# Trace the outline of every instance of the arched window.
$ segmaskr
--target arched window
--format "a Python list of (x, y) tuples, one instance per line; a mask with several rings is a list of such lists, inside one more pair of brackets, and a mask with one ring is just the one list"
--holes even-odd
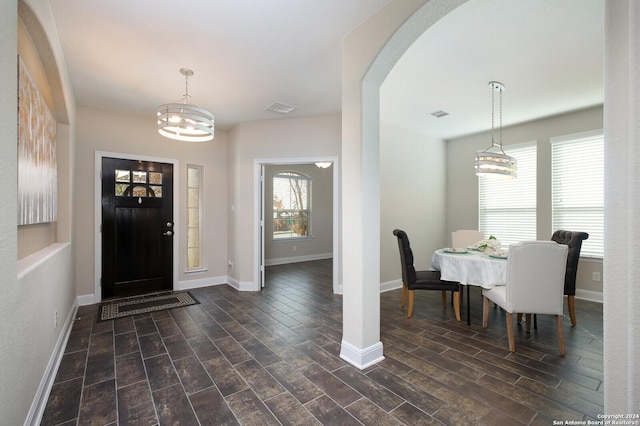
[(292, 171), (285, 171), (273, 175), (273, 239), (298, 238), (310, 236), (311, 196), (311, 177)]

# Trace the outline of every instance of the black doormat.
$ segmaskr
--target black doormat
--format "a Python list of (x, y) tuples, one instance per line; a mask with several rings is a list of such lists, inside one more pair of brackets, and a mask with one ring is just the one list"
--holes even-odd
[(99, 307), (99, 312), (98, 321), (105, 321), (129, 316), (191, 305), (199, 304), (198, 300), (193, 297), (189, 292), (166, 292), (142, 296), (131, 297), (102, 303)]

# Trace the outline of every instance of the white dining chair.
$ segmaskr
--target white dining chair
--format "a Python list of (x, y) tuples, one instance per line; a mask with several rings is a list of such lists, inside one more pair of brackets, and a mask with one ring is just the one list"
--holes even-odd
[(477, 230), (459, 230), (451, 232), (452, 247), (461, 248), (466, 248), (473, 245), (484, 238), (483, 233)]
[[(505, 286), (496, 286), (490, 289), (483, 289), (483, 327), (488, 328), (489, 301), (493, 302), (506, 311), (507, 332), (510, 352), (515, 352), (515, 347), (513, 321), (513, 313), (526, 313), (528, 321), (531, 314), (548, 314), (556, 316), (556, 326), (561, 356), (565, 356), (565, 348), (562, 330), (564, 283), (568, 247), (552, 241), (527, 241), (510, 245), (509, 256), (507, 262), (507, 281)], [(530, 321), (526, 322), (528, 331)]]

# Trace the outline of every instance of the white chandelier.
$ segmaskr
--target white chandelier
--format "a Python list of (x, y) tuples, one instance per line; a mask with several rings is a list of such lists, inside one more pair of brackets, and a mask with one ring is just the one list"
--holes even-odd
[(165, 104), (158, 107), (157, 118), (158, 132), (165, 137), (182, 141), (193, 142), (200, 142), (209, 141), (214, 138), (214, 118), (212, 113), (192, 102), (188, 90), (188, 78), (194, 74), (193, 70), (186, 68), (181, 68), (179, 72), (185, 76), (185, 93), (179, 102)]
[[(476, 152), (475, 157), (475, 167), (476, 175), (481, 177), (488, 176), (503, 177), (512, 179), (517, 177), (517, 160), (504, 152), (502, 145), (502, 93), (506, 87), (501, 83), (493, 81), (489, 83), (492, 92), (492, 114), (491, 137), (491, 146), (483, 151)], [(494, 124), (495, 92), (499, 92), (500, 96), (500, 124), (499, 143), (495, 143), (494, 130)]]

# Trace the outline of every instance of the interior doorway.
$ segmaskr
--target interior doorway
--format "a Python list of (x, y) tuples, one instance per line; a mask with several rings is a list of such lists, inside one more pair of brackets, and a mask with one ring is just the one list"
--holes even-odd
[[(256, 223), (255, 230), (258, 247), (256, 251), (256, 281), (261, 289), (265, 287), (265, 266), (329, 258), (333, 259), (332, 276), (334, 293), (341, 294), (343, 289), (339, 282), (338, 224), (339, 198), (339, 166), (337, 157), (325, 158), (272, 159), (255, 161), (256, 188)], [(316, 180), (310, 203), (311, 213), (308, 234), (292, 235), (286, 238), (274, 238), (274, 222), (278, 222), (278, 217), (274, 219), (272, 181), (275, 172), (298, 172), (311, 178), (311, 188), (314, 184), (314, 175)], [(331, 164), (327, 169), (321, 169), (315, 164), (320, 162), (327, 162)], [(328, 215), (328, 217), (319, 217), (314, 218), (314, 214)], [(329, 246), (322, 245), (321, 240), (328, 241)], [(327, 175), (329, 179), (320, 179)], [(323, 187), (328, 182), (329, 188)], [(322, 195), (315, 190), (323, 191)]]

